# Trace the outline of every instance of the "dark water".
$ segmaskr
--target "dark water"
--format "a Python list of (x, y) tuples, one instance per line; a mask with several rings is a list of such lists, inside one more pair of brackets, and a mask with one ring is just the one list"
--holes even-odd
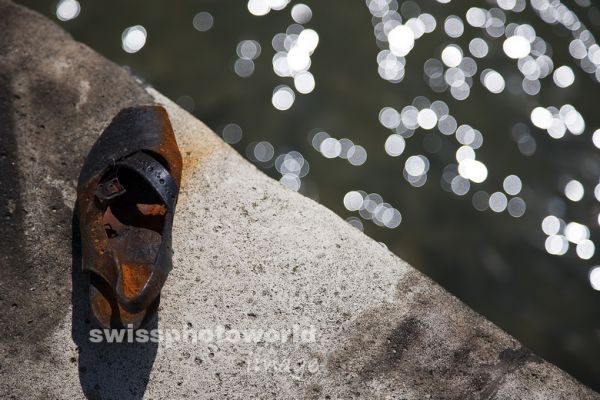
[[(135, 73), (200, 118), (269, 175), (314, 198), (418, 268), (535, 351), (596, 389), (600, 389), (600, 292), (599, 255), (595, 252), (598, 230), (600, 159), (593, 135), (600, 126), (599, 100), (600, 52), (593, 35), (600, 36), (600, 10), (587, 0), (557, 2), (510, 0), (472, 2), (402, 1), (304, 1), (313, 13), (308, 22), (305, 8), (295, 8), (294, 17), (304, 25), (295, 24), (290, 11), (296, 2), (262, 16), (252, 15), (246, 1), (82, 1), (79, 15), (60, 24), (76, 38)], [(20, 1), (57, 20), (57, 3), (44, 1)], [(310, 69), (316, 85), (310, 94), (311, 75), (303, 73), (316, 35), (305, 28), (318, 33), (318, 44), (310, 56)], [(68, 18), (73, 0), (68, 0), (58, 14)], [(252, 1), (250, 8), (258, 14), (266, 2)], [(291, 64), (297, 77), (284, 77)], [(468, 10), (475, 2), (482, 10)], [(600, 130), (595, 141), (600, 147)], [(296, 97), (290, 107), (290, 93)]]

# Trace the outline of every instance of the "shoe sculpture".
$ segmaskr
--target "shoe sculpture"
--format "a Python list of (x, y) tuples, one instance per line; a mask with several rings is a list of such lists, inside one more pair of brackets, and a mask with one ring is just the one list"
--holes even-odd
[(89, 296), (92, 313), (102, 327), (124, 327), (133, 325), (136, 329), (150, 321), (156, 314), (162, 288), (172, 267), (172, 226), (181, 181), (182, 159), (166, 110), (159, 106), (141, 106), (124, 109), (117, 115), (95, 143), (86, 159), (80, 175), (77, 189), (82, 250), (82, 260), (83, 270), (89, 272)]

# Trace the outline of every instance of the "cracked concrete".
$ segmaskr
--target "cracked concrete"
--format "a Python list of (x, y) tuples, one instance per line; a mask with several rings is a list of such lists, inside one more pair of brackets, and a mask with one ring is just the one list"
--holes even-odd
[[(90, 398), (94, 399), (177, 398), (377, 398), (594, 399), (600, 397), (561, 370), (524, 349), (520, 343), (484, 319), (400, 259), (325, 208), (267, 178), (197, 120), (153, 89), (144, 88), (123, 70), (71, 38), (56, 25), (37, 14), (5, 0), (0, 0), (0, 209), (4, 227), (0, 232), (0, 260), (3, 270), (0, 285), (0, 398)], [(168, 110), (184, 160), (184, 175), (173, 236), (174, 268), (164, 289), (157, 328), (163, 330), (164, 340), (159, 343), (94, 344), (88, 341), (89, 322), (78, 254), (77, 231), (72, 231), (75, 180), (92, 143), (122, 107), (154, 103), (163, 104)], [(170, 329), (186, 332), (204, 332), (203, 340), (176, 341)], [(269, 336), (254, 344), (247, 329), (267, 329)], [(207, 332), (227, 338), (208, 340)]]

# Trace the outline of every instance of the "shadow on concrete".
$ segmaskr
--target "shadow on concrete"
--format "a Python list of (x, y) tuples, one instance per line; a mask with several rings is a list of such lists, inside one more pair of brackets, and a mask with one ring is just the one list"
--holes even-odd
[[(14, 91), (10, 72), (0, 63), (0, 217), (1, 221), (0, 236), (0, 266), (1, 270), (0, 299), (0, 327), (1, 335), (0, 342), (15, 352), (19, 352), (24, 343), (34, 343), (44, 336), (47, 326), (43, 330), (39, 329), (39, 316), (45, 314), (45, 303), (40, 300), (39, 291), (33, 291), (38, 286), (35, 271), (28, 257), (25, 219), (27, 214), (22, 196), (23, 189), (21, 172), (19, 168), (19, 149), (15, 124), (16, 113), (21, 97)], [(4, 34), (0, 34), (0, 55), (10, 51), (1, 38)]]
[[(82, 270), (80, 233), (79, 232), (78, 207), (76, 203), (74, 209), (72, 223), (72, 282), (73, 286), (72, 297), (72, 338), (78, 347), (79, 355), (79, 379), (83, 392), (88, 399), (116, 399), (130, 400), (143, 398), (155, 358), (157, 353), (158, 343), (153, 342), (141, 343), (94, 343), (90, 341), (90, 330), (99, 328), (93, 320), (89, 303), (89, 275)], [(145, 328), (149, 330), (157, 329), (157, 317)]]

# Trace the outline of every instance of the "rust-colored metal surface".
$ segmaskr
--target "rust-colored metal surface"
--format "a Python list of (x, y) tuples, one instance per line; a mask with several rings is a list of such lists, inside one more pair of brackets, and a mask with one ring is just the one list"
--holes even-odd
[(78, 185), (79, 216), (82, 246), (82, 263), (84, 271), (90, 272), (90, 283), (89, 294), (91, 312), (102, 327), (119, 327), (132, 325), (137, 328), (149, 322), (156, 314), (161, 290), (172, 267), (171, 230), (181, 179), (182, 159), (166, 111), (161, 106), (142, 106), (122, 110), (97, 140), (87, 157), (81, 172)]

